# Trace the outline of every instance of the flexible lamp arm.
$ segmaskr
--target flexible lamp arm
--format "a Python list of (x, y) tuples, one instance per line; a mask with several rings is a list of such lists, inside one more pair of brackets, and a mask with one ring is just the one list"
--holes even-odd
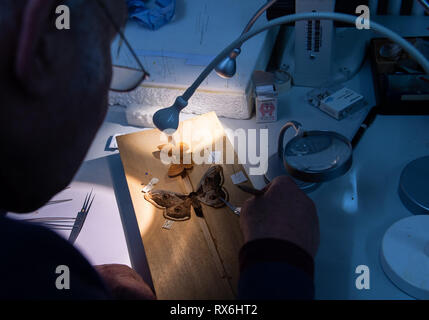
[[(237, 63), (236, 59), (241, 53), (241, 46), (240, 46), (233, 49), (228, 56), (223, 59), (216, 67), (215, 70), (218, 75), (223, 78), (228, 79), (232, 78), (236, 73), (237, 67)], [(241, 35), (248, 33), (260, 16), (265, 12), (279, 0), (270, 0), (263, 5), (253, 16), (249, 21), (243, 31)]]
[(255, 23), (264, 12), (266, 11), (278, 1), (279, 0), (271, 0), (271, 1), (262, 6), (255, 14), (248, 23), (245, 28), (241, 35), (248, 33)]
[[(236, 48), (241, 47), (244, 42), (253, 37), (269, 29), (280, 25), (303, 20), (334, 20), (355, 25), (357, 17), (352, 15), (329, 12), (313, 12), (311, 13), (302, 13), (290, 15), (273, 20), (264, 26), (252, 31), (246, 33), (226, 47), (204, 70), (190, 87), (185, 91), (183, 95), (178, 97), (172, 107), (158, 111), (153, 118), (155, 125), (162, 131), (169, 129), (176, 130), (178, 125), (178, 116), (181, 110), (186, 107), (189, 100), (201, 84), (218, 64)], [(413, 45), (393, 31), (375, 22), (370, 21), (371, 30), (375, 30), (387, 38), (401, 46), (413, 58), (419, 63), (427, 74), (429, 74), (429, 62)]]
[[(262, 14), (265, 12), (279, 0), (271, 0), (262, 6), (255, 14), (250, 20), (241, 34), (241, 36), (245, 34), (250, 31), (253, 26)], [(232, 58), (236, 58), (241, 51), (241, 45), (231, 52), (230, 57)]]

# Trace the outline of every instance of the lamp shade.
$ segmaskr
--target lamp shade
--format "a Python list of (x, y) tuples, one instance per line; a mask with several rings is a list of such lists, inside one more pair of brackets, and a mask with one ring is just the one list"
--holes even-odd
[(155, 125), (159, 130), (164, 132), (167, 131), (176, 131), (178, 127), (179, 123), (179, 117), (181, 110), (187, 106), (187, 101), (180, 95), (176, 100), (174, 104), (170, 107), (160, 110), (155, 113), (153, 117), (153, 121)]
[(233, 78), (236, 73), (237, 67), (236, 57), (242, 52), (239, 48), (235, 48), (231, 55), (227, 57), (220, 63), (218, 65), (215, 69), (216, 73), (221, 77), (227, 79)]

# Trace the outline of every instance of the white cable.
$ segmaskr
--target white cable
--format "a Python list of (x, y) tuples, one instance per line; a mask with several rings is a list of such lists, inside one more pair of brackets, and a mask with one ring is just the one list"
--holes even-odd
[[(250, 31), (233, 42), (218, 55), (205, 69), (194, 82), (185, 92), (182, 97), (186, 102), (190, 99), (197, 89), (215, 67), (237, 47), (241, 47), (244, 42), (260, 33), (276, 26), (302, 20), (334, 20), (355, 25), (357, 17), (352, 15), (328, 12), (315, 12), (313, 13), (303, 13), (291, 15), (275, 19), (263, 26), (253, 31)], [(376, 31), (383, 35), (387, 38), (401, 46), (413, 58), (421, 65), (427, 74), (429, 74), (429, 62), (413, 45), (393, 31), (375, 22), (370, 22), (371, 29)], [(361, 31), (365, 33), (365, 29)]]

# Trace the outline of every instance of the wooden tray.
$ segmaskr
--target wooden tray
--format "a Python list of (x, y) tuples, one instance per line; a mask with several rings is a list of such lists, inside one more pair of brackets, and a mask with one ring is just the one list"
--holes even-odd
[[(190, 221), (175, 222), (170, 230), (162, 228), (166, 220), (163, 216), (163, 210), (155, 207), (144, 199), (142, 189), (154, 176), (161, 181), (154, 188), (188, 194), (195, 190), (202, 176), (212, 164), (195, 165), (186, 177), (168, 178), (167, 173), (169, 166), (162, 163), (154, 154), (160, 145), (166, 143), (166, 136), (156, 129), (117, 137), (120, 153), (141, 236), (145, 249), (157, 297), (161, 299), (232, 299), (236, 297), (239, 273), (238, 256), (243, 240), (239, 225), (239, 217), (226, 207), (216, 209), (203, 205), (204, 218), (198, 218), (193, 211)], [(215, 113), (212, 112), (181, 123), (178, 130), (173, 136), (175, 140), (187, 143), (193, 151), (208, 147), (224, 158), (227, 150), (232, 156), (233, 164), (222, 164), (225, 179), (224, 186), (228, 191), (231, 203), (239, 207), (250, 196), (236, 187), (232, 182), (231, 175), (241, 171), (246, 174)], [(251, 186), (250, 180), (244, 183)]]

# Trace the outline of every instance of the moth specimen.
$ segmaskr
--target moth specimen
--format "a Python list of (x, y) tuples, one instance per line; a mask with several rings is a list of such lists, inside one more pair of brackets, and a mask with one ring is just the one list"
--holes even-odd
[(184, 163), (184, 157), (185, 153), (189, 152), (189, 146), (185, 143), (181, 142), (176, 145), (171, 142), (167, 144), (159, 145), (158, 147), (159, 151), (154, 153), (157, 154), (164, 150), (167, 151), (168, 156), (170, 157), (174, 156), (179, 160), (178, 164), (174, 163), (170, 165), (168, 172), (168, 177), (172, 178), (186, 173), (187, 170), (192, 170), (193, 166), (191, 154), (190, 155), (191, 160), (189, 164)]
[(176, 221), (182, 221), (190, 219), (191, 215), (191, 206), (193, 207), (196, 214), (201, 217), (203, 216), (201, 203), (215, 208), (219, 208), (225, 205), (221, 198), (228, 200), (229, 197), (227, 191), (223, 186), (224, 180), (223, 170), (221, 166), (216, 165), (209, 168), (198, 184), (196, 192), (193, 192), (187, 195), (163, 190), (152, 190), (144, 195), (145, 199), (155, 206), (164, 210), (164, 218)]

